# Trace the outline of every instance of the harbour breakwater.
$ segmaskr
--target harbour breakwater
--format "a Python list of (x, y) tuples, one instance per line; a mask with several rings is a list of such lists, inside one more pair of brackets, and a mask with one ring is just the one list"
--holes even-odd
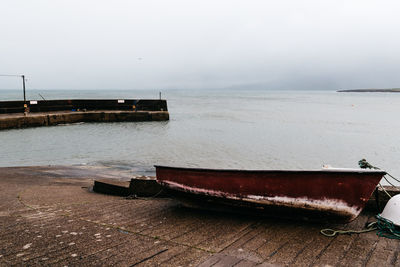
[(169, 120), (169, 115), (166, 100), (159, 100), (145, 99), (141, 100), (131, 99), (94, 100), (89, 99), (85, 100), (58, 100), (12, 101), (0, 101), (0, 129), (22, 128), (29, 127), (46, 126), (82, 122), (113, 122), (136, 121), (164, 121)]

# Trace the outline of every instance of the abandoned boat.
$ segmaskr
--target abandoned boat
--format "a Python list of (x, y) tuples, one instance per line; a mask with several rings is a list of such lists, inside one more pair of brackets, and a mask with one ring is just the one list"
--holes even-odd
[(355, 219), (361, 212), (379, 182), (387, 172), (379, 170), (345, 169), (297, 170), (232, 170), (214, 169), (184, 168), (161, 166), (155, 166), (157, 182), (165, 188), (168, 193), (179, 200), (187, 206), (208, 209), (248, 213), (250, 210), (253, 215), (255, 210), (269, 216), (273, 216), (311, 220), (332, 220), (345, 223)]

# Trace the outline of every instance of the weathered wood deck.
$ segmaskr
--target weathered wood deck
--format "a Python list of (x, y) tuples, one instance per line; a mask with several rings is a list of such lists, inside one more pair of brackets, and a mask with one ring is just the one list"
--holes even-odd
[[(0, 265), (88, 265), (147, 266), (159, 265), (168, 266), (319, 266), (400, 266), (400, 241), (380, 238), (373, 232), (362, 234), (344, 235), (333, 238), (324, 237), (318, 232), (323, 228), (334, 228), (361, 229), (367, 221), (374, 221), (373, 214), (365, 213), (348, 225), (330, 225), (254, 217), (234, 214), (222, 214), (183, 208), (172, 199), (131, 199), (94, 193), (87, 190), (93, 183), (93, 179), (118, 176), (115, 171), (103, 169), (76, 167), (14, 167), (0, 169)], [(126, 178), (126, 172), (120, 175)]]

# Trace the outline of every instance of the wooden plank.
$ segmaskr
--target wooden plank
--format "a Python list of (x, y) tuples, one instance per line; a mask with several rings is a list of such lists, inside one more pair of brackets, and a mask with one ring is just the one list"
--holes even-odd
[(131, 195), (131, 193), (129, 189), (129, 182), (120, 181), (112, 179), (103, 179), (99, 180), (95, 180), (94, 182), (93, 191), (99, 193), (114, 195), (121, 196), (127, 196)]

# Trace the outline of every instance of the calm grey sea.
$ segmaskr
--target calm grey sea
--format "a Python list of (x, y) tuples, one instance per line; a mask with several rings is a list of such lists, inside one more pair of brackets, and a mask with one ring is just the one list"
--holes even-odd
[[(161, 95), (167, 100), (170, 113), (170, 122), (89, 123), (0, 131), (0, 166), (75, 164), (102, 165), (131, 170), (135, 173), (154, 174), (153, 164), (215, 168), (256, 169), (319, 169), (324, 163), (336, 167), (358, 167), (357, 162), (364, 157), (371, 163), (381, 167), (396, 176), (400, 176), (400, 94), (392, 93), (340, 93), (329, 91), (282, 91), (260, 90), (164, 90)], [(40, 99), (39, 93), (48, 99), (73, 98), (158, 98), (158, 91), (120, 90), (29, 90), (28, 99)], [(22, 98), (19, 90), (0, 90), (0, 100), (13, 100)]]

